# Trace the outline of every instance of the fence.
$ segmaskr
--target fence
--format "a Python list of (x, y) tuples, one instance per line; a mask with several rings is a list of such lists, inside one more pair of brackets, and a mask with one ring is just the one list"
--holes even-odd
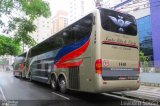
[(160, 73), (160, 66), (155, 67), (154, 65), (154, 61), (149, 61), (147, 62), (140, 62), (141, 68), (141, 72), (148, 73), (152, 73), (150, 72), (155, 73)]

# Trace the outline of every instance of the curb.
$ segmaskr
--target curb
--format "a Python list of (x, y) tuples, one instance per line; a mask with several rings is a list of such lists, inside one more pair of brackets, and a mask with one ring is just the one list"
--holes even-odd
[(159, 102), (160, 100), (160, 99), (156, 97), (152, 97), (144, 95), (139, 95), (132, 93), (128, 92), (124, 92), (126, 93), (122, 93), (127, 97), (137, 99), (144, 101), (152, 101)]
[(158, 83), (151, 83), (145, 82), (141, 82), (141, 85), (154, 87), (160, 87), (160, 84)]

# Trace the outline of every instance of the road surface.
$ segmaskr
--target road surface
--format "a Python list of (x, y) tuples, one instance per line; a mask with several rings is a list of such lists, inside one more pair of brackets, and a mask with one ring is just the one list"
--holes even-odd
[(0, 74), (0, 97), (1, 103), (0, 105), (5, 106), (7, 105), (5, 104), (10, 104), (14, 106), (53, 106), (58, 105), (73, 106), (77, 105), (98, 106), (102, 105), (104, 106), (108, 105), (109, 106), (118, 106), (123, 105), (123, 100), (119, 98), (112, 97), (105, 94), (95, 94), (80, 92), (73, 92), (73, 91), (66, 94), (61, 94), (61, 93), (57, 91), (57, 92), (52, 91), (52, 90), (49, 85), (37, 82), (30, 82), (30, 81), (14, 77), (12, 74), (12, 72), (7, 72), (1, 71)]

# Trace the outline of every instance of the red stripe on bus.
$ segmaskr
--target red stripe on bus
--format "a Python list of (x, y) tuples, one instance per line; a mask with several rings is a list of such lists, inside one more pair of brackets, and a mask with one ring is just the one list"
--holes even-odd
[(82, 64), (83, 60), (82, 60), (78, 62), (71, 62), (65, 63), (65, 62), (80, 56), (81, 55), (85, 52), (89, 45), (90, 41), (89, 39), (85, 44), (76, 50), (73, 51), (69, 53), (64, 56), (56, 63), (56, 67), (59, 68), (65, 68), (73, 66), (80, 66)]
[(109, 44), (122, 46), (131, 47), (138, 48), (137, 45), (128, 44), (117, 42), (106, 41), (102, 41), (102, 44)]
[(75, 66), (80, 66), (82, 64), (83, 60), (82, 58), (80, 61), (76, 62), (71, 62), (60, 64), (57, 65), (57, 68), (67, 68)]

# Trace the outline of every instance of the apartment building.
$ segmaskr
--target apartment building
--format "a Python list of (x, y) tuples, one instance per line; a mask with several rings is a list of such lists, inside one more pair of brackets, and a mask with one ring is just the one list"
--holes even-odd
[(95, 4), (94, 0), (69, 0), (68, 3), (69, 1), (68, 5), (69, 3), (68, 8), (68, 23), (70, 24), (74, 22), (82, 17), (87, 14), (94, 9), (95, 9)]
[(51, 36), (51, 19), (50, 18), (46, 19), (46, 18), (41, 17), (36, 20), (34, 22), (37, 27), (36, 31), (31, 34), (31, 35), (37, 43), (39, 43)]
[(68, 24), (68, 12), (63, 10), (58, 10), (55, 16), (53, 17), (51, 21), (52, 21), (52, 27), (51, 25), (52, 28), (51, 33), (54, 34), (66, 27)]

